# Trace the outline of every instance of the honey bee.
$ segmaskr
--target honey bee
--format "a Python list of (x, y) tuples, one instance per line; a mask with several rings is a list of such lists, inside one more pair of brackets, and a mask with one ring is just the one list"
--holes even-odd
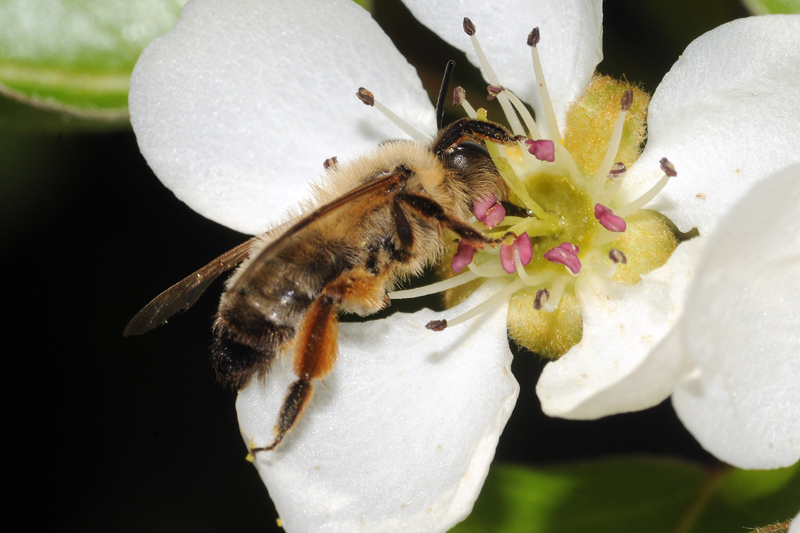
[[(493, 194), (499, 201), (507, 198), (508, 190), (482, 142), (512, 143), (519, 140), (498, 124), (464, 118), (442, 128), (441, 93), (436, 117), (440, 131), (430, 145), (409, 141), (385, 141), (374, 153), (346, 164), (327, 160), (325, 181), (316, 187), (316, 207), (286, 223), (227, 252), (156, 297), (133, 318), (123, 332), (126, 336), (144, 333), (161, 324), (177, 312), (189, 308), (218, 276), (240, 264), (227, 283), (214, 321), (211, 360), (219, 382), (240, 391), (254, 378), (263, 380), (276, 357), (290, 354), (297, 379), (290, 385), (274, 429), (274, 439), (268, 446), (252, 448), (251, 453), (275, 449), (300, 419), (313, 394), (314, 382), (325, 378), (331, 371), (337, 357), (338, 314), (342, 312), (366, 316), (377, 312), (391, 303), (387, 294), (399, 281), (419, 274), (441, 256), (445, 246), (444, 231), (450, 231), (476, 248), (493, 242), (467, 222), (475, 200)], [(361, 90), (360, 98), (369, 98), (368, 91)]]

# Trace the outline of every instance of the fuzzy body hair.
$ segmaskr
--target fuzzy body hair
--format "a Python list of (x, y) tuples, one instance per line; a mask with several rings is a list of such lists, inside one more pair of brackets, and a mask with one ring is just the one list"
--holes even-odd
[[(374, 152), (348, 163), (331, 166), (318, 184), (313, 185), (314, 199), (301, 206), (301, 212), (290, 221), (255, 239), (248, 257), (231, 277), (223, 294), (214, 324), (215, 341), (212, 347), (212, 361), (220, 381), (237, 389), (243, 388), (255, 374), (264, 377), (274, 357), (289, 348), (312, 303), (324, 295), (334, 298), (336, 310), (363, 316), (375, 313), (388, 304), (387, 293), (400, 281), (419, 274), (442, 255), (444, 248), (443, 231), (436, 219), (411, 212), (407, 217), (412, 243), (398, 234), (397, 195), (423, 196), (438, 204), (449, 219), (465, 221), (471, 216), (474, 199), (490, 194), (504, 200), (507, 189), (488, 156), (444, 151), (437, 155), (434, 150), (441, 138), (442, 134), (429, 146), (410, 141), (388, 141)], [(402, 177), (369, 194), (347, 197), (360, 187), (399, 173)], [(345, 203), (317, 218), (314, 213), (324, 206), (344, 198)], [(291, 224), (311, 218), (315, 219), (300, 230), (289, 235)]]

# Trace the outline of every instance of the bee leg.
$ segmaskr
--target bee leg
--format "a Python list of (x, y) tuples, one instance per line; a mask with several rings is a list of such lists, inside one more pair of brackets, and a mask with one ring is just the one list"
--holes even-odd
[(273, 442), (267, 446), (251, 448), (249, 457), (253, 457), (257, 452), (274, 450), (302, 417), (304, 411), (313, 396), (313, 380), (323, 379), (329, 374), (335, 362), (337, 353), (338, 319), (337, 306), (335, 298), (323, 292), (310, 306), (302, 322), (294, 342), (294, 371), (299, 378), (290, 385), (275, 426)]
[(464, 240), (477, 248), (481, 248), (486, 243), (494, 243), (495, 240), (487, 237), (470, 225), (460, 220), (447, 215), (441, 205), (437, 202), (425, 196), (408, 193), (400, 193), (395, 196), (395, 202), (398, 203), (402, 202), (417, 215), (423, 218), (431, 219), (435, 220), (442, 225), (455, 233)]

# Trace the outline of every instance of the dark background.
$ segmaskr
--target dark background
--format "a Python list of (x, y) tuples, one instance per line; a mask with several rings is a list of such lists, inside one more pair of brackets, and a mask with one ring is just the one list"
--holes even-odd
[[(0, 239), (3, 270), (3, 359), (10, 364), (3, 373), (5, 422), (4, 475), (7, 508), (14, 510), (4, 522), (18, 528), (46, 527), (59, 531), (261, 531), (275, 524), (276, 513), (254, 468), (244, 460), (246, 450), (239, 433), (234, 408), (235, 394), (217, 386), (207, 359), (211, 320), (221, 286), (218, 282), (191, 312), (146, 335), (123, 339), (124, 324), (153, 296), (246, 238), (191, 211), (158, 182), (140, 155), (129, 127), (90, 132), (70, 118), (40, 111), (32, 117), (22, 106), (6, 101), (0, 105)], [(543, 364), (529, 354), (519, 354), (513, 368), (521, 387), (520, 400), (497, 449), (498, 460), (540, 465), (581, 458), (626, 454), (650, 454), (714, 462), (682, 427), (668, 402), (648, 411), (589, 423), (550, 419), (541, 414), (534, 385)], [(746, 15), (736, 2), (648, 2), (618, 0), (605, 5), (604, 60), (600, 72), (640, 82), (651, 92), (691, 39), (723, 22)], [(476, 71), (431, 33), (417, 25), (398, 2), (376, 0), (375, 13), (400, 48), (419, 69), (432, 94), (437, 90), (444, 62), (453, 57), (459, 62), (455, 83), (466, 85)], [(688, 9), (696, 15), (677, 23)]]

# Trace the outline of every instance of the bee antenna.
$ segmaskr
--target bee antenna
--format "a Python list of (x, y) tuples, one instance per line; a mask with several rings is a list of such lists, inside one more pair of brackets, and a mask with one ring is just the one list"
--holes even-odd
[(446, 66), (438, 97), (436, 108), (436, 117), (437, 129), (441, 130), (443, 127), (444, 107), (445, 101), (455, 64), (454, 60), (449, 60)]

